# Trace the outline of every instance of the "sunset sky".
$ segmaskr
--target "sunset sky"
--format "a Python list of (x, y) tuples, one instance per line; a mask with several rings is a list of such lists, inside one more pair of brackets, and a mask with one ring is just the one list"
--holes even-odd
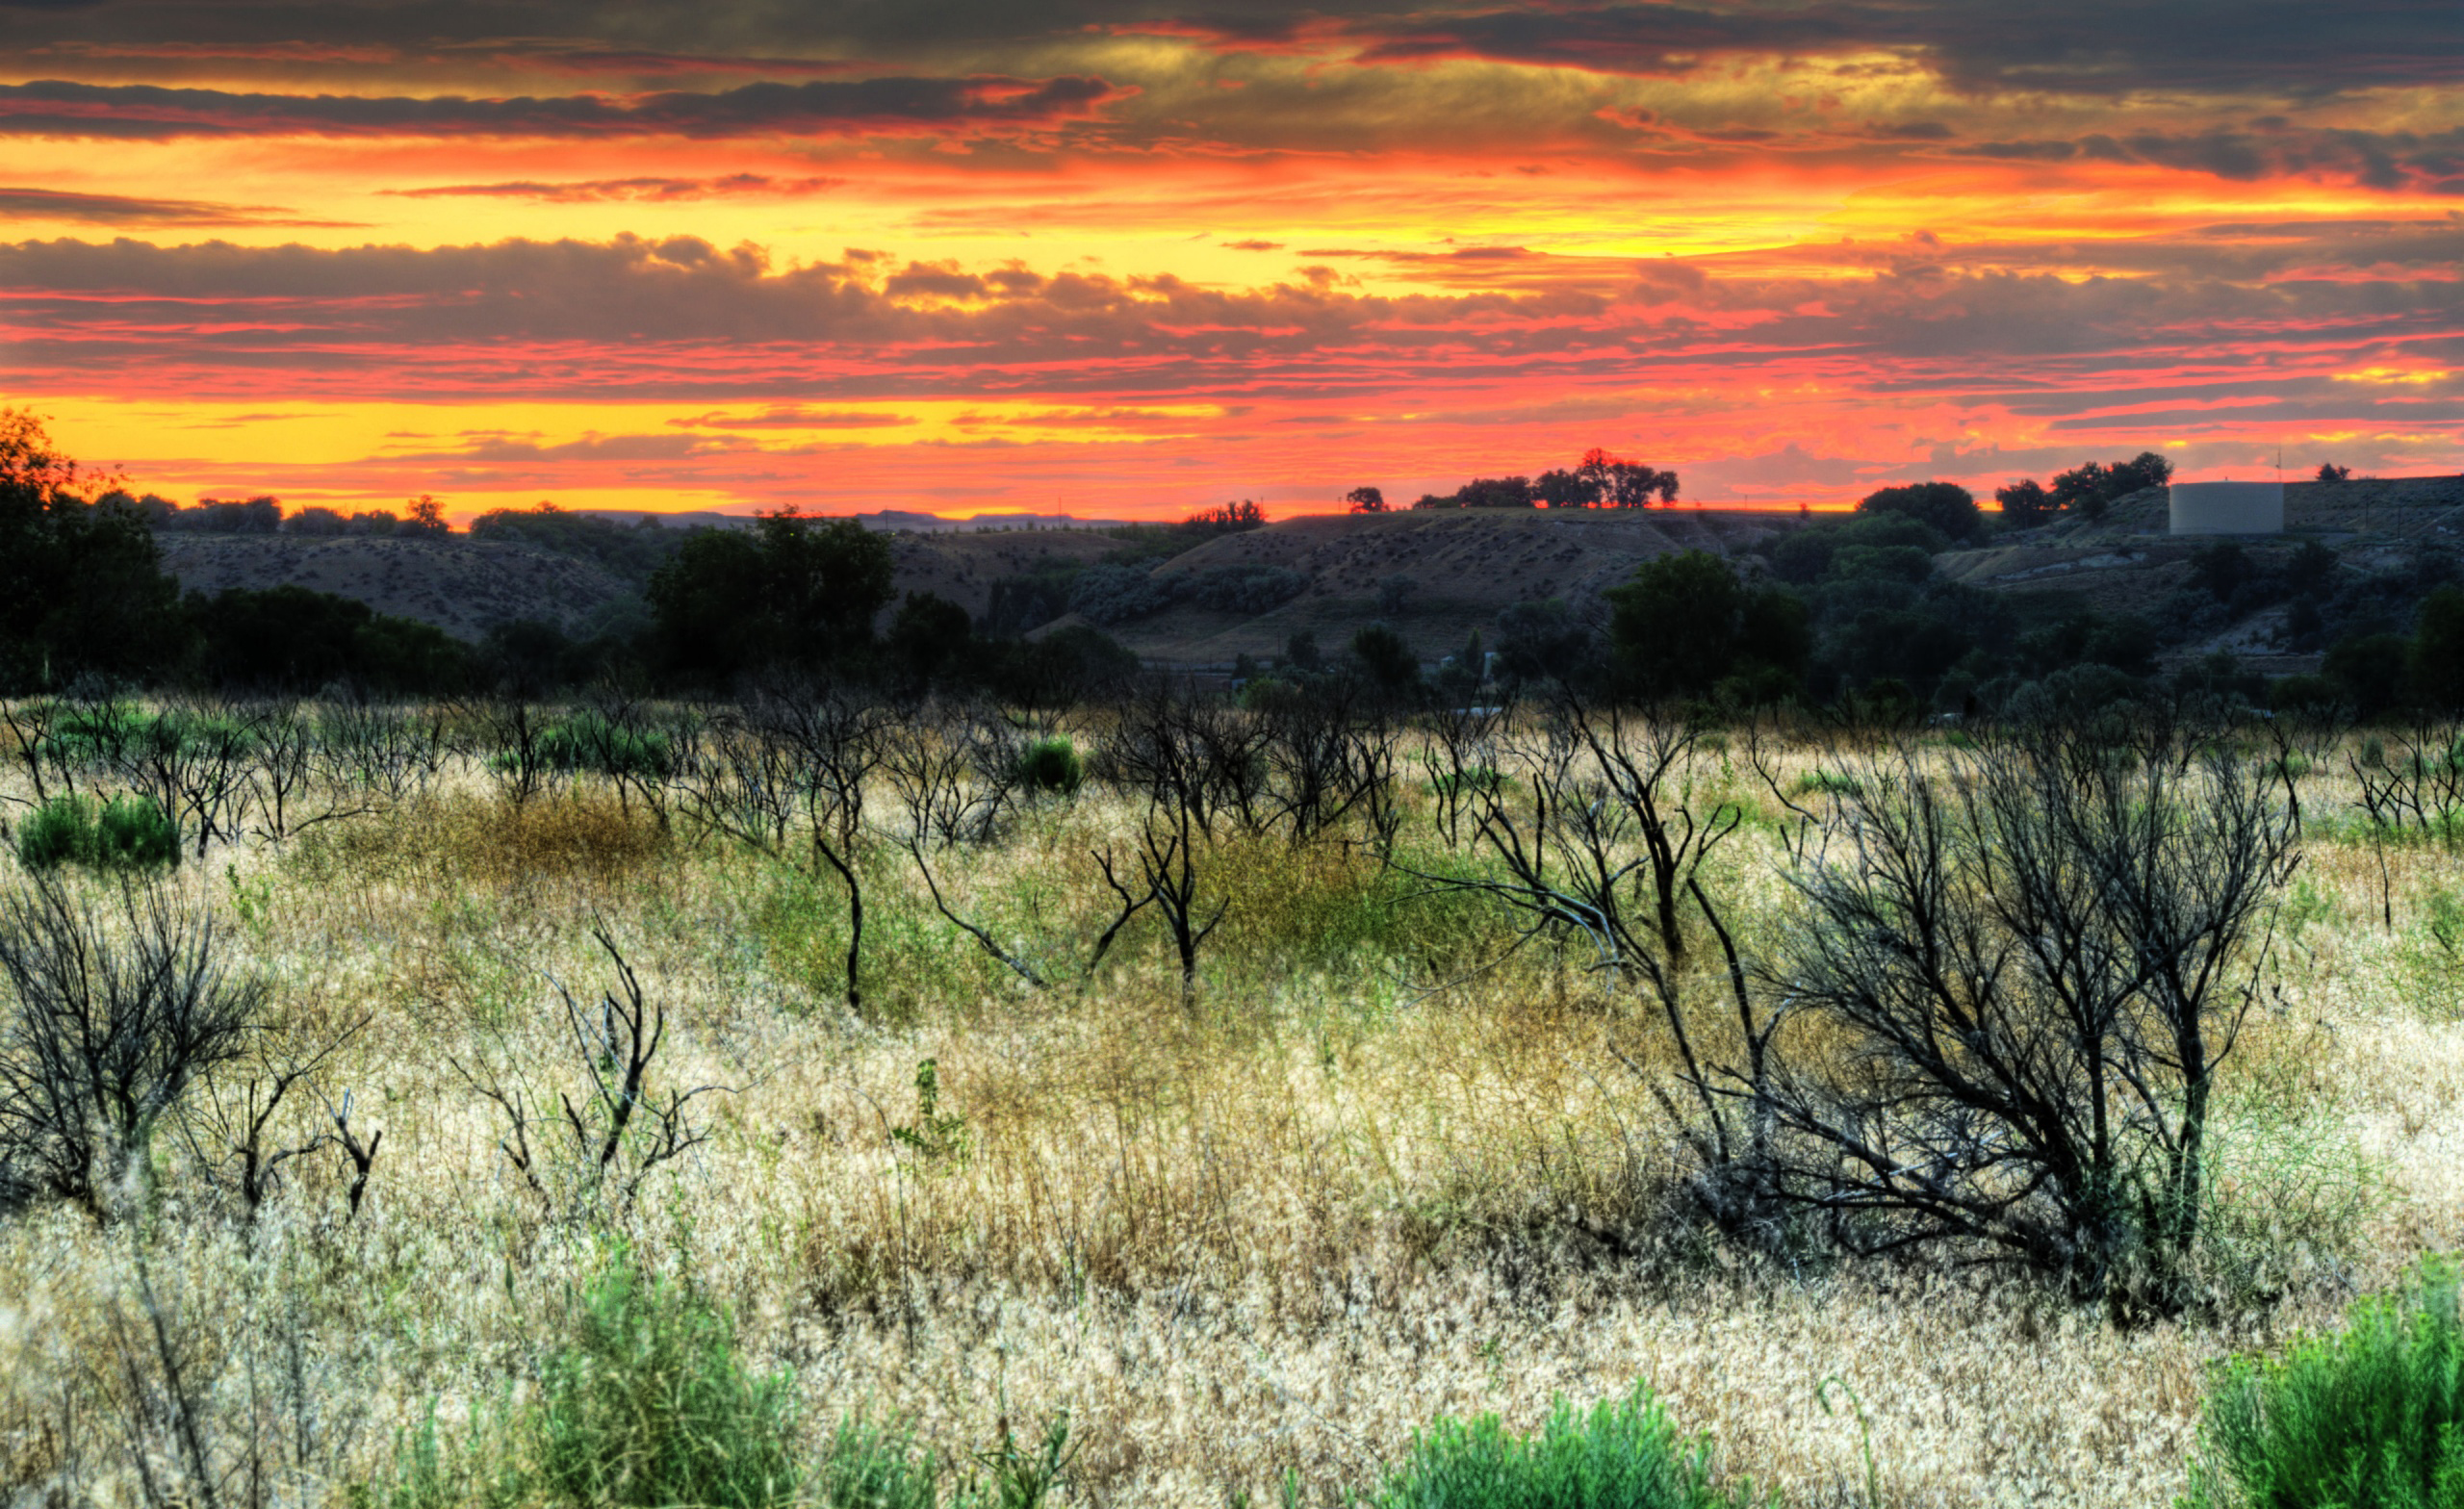
[(2025, 4), (1908, 0), (1284, 8), (1240, 0), (626, 4), (0, 0), (0, 404), (35, 409), (68, 453), (178, 499), (274, 493), (288, 505), (385, 506), (432, 493), (457, 517), (506, 505), (1173, 515), (1236, 497), (1313, 512), (1363, 482), (1398, 497), (1565, 464), (1593, 445), (1681, 473), (1687, 502), (1839, 503), (1886, 481), (1945, 476), (1976, 487), (2157, 448), (2193, 477), (2298, 475), (2328, 459), (2385, 475), (2464, 471), (2464, 11), (2451, 0)]

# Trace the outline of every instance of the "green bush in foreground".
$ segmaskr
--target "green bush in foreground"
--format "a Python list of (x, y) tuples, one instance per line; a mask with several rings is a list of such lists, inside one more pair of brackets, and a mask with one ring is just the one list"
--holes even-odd
[(152, 800), (135, 796), (118, 797), (97, 807), (90, 799), (66, 795), (41, 804), (19, 828), (17, 851), (20, 862), (29, 870), (47, 870), (68, 862), (116, 869), (143, 870), (176, 867), (179, 859), (179, 834), (167, 815)]
[(1039, 739), (1029, 746), (1019, 759), (1018, 780), (1031, 790), (1038, 793), (1067, 794), (1077, 791), (1085, 780), (1083, 761), (1068, 737), (1055, 735)]
[(1711, 1444), (1707, 1436), (1686, 1442), (1647, 1389), (1639, 1385), (1630, 1395), (1579, 1412), (1560, 1399), (1535, 1437), (1507, 1434), (1494, 1415), (1467, 1421), (1443, 1418), (1416, 1440), (1409, 1460), (1389, 1474), (1373, 1500), (1378, 1509), (1720, 1509), (1756, 1503), (1749, 1483), (1723, 1494), (1710, 1483)]
[(783, 1372), (760, 1378), (748, 1372), (737, 1356), (732, 1323), (715, 1307), (667, 1281), (642, 1278), (621, 1260), (608, 1266), (577, 1299), (567, 1342), (543, 1359), (532, 1430), (539, 1474), (554, 1498), (579, 1505), (764, 1509), (795, 1499), (802, 1476), (793, 1447), (796, 1421), (790, 1378)]
[(1016, 1439), (1005, 1420), (999, 1440), (965, 1467), (923, 1451), (907, 1430), (853, 1418), (841, 1423), (810, 1460), (800, 1448), (792, 1377), (784, 1371), (759, 1376), (744, 1367), (729, 1317), (687, 1286), (637, 1273), (619, 1246), (573, 1299), (561, 1334), (539, 1360), (535, 1389), (525, 1402), (479, 1409), (459, 1441), (441, 1432), (434, 1414), (399, 1441), (389, 1471), (346, 1496), (353, 1509), (526, 1509), (567, 1504), (578, 1509), (1038, 1509), (1050, 1500), (1074, 1453), (1065, 1412), (1054, 1419), (1032, 1445)]
[(789, 1375), (749, 1373), (737, 1354), (732, 1322), (718, 1308), (680, 1285), (636, 1273), (621, 1248), (575, 1296), (562, 1337), (540, 1358), (537, 1389), (529, 1401), (477, 1416), (460, 1445), (441, 1440), (433, 1418), (400, 1444), (389, 1476), (353, 1492), (350, 1501), (367, 1509), (444, 1509), (449, 1505), (569, 1504), (596, 1509), (782, 1509), (799, 1501), (806, 1474), (795, 1446), (797, 1419)]
[(2280, 1361), (2235, 1359), (2217, 1369), (2207, 1405), (2202, 1460), (2193, 1465), (2193, 1492), (2182, 1501), (2185, 1509), (2464, 1509), (2464, 1324), (2458, 1317), (2458, 1272), (2451, 1263), (2429, 1264), (2405, 1294), (2360, 1303), (2343, 1333), (2299, 1340)]

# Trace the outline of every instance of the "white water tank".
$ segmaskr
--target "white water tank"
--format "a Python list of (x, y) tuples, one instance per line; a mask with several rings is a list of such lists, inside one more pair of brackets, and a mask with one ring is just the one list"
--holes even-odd
[(2284, 483), (2216, 481), (2169, 484), (2169, 531), (2172, 535), (2273, 534), (2284, 531)]

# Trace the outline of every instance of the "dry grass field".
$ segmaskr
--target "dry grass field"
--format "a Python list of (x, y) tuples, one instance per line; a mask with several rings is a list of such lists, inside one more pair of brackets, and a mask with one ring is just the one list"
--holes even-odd
[[(139, 1454), (168, 1483), (192, 1424), (214, 1461), (273, 1464), (222, 1481), (218, 1502), (347, 1503), (350, 1485), (381, 1479), (432, 1410), (446, 1436), (526, 1394), (578, 1281), (614, 1251), (731, 1311), (750, 1367), (789, 1369), (808, 1440), (852, 1418), (899, 1420), (955, 1458), (1066, 1413), (1078, 1450), (1061, 1488), (1067, 1503), (1214, 1507), (1296, 1493), (1312, 1505), (1371, 1486), (1434, 1416), (1493, 1412), (1528, 1428), (1558, 1395), (1586, 1403), (1647, 1382), (1683, 1429), (1715, 1436), (1718, 1467), (1799, 1504), (1865, 1504), (1906, 1505), (2165, 1505), (2183, 1490), (2209, 1365), (2333, 1318), (2429, 1252), (2464, 1245), (2464, 970), (2433, 931), (2464, 887), (2454, 849), (2369, 840), (2340, 755), (2299, 780), (2308, 824), (2254, 1010), (2220, 1079), (2213, 1298), (2181, 1317), (2123, 1326), (2039, 1280), (1951, 1260), (1746, 1257), (1686, 1216), (1680, 1145), (1651, 1082), (1671, 1064), (1665, 1026), (1632, 989), (1609, 990), (1568, 938), (1516, 939), (1501, 908), (1414, 878), (1481, 862), (1439, 831), (1431, 781), (1405, 760), (1395, 868), (1346, 826), (1310, 844), (1229, 832), (1205, 846), (1200, 892), (1223, 908), (1190, 999), (1153, 908), (1133, 918), (1097, 970), (1081, 967), (1116, 906), (1091, 856), (1132, 832), (1139, 809), (1099, 785), (1024, 803), (993, 840), (932, 855), (944, 898), (1048, 980), (1039, 990), (937, 913), (879, 776), (850, 851), (866, 897), (859, 1009), (844, 1000), (845, 888), (830, 869), (726, 840), (590, 776), (515, 796), (486, 759), (463, 754), (395, 794), (333, 784), (307, 799), (334, 820), (211, 843), (163, 882), (211, 916), (231, 967), (267, 983), (266, 1029), (167, 1113), (102, 1218), (57, 1200), (0, 1217), (0, 1487), (22, 1504), (155, 1501)], [(630, 1180), (597, 1177), (555, 1125), (592, 1070), (574, 1032), (622, 982), (601, 932), (666, 1020), (651, 1097), (708, 1086), (681, 1113), (707, 1138)], [(1747, 816), (1704, 870), (1749, 961), (1776, 957), (1804, 917), (1783, 876), (1786, 813), (1723, 739), (1696, 751), (1692, 792)], [(382, 1138), (354, 1215), (351, 1158), (330, 1142), (281, 1165), (251, 1219), (221, 1140), (278, 1066), (324, 1053), (266, 1122), (266, 1146), (304, 1145), (335, 1126)], [(1689, 951), (1677, 983), (1702, 1033), (1718, 1033), (1727, 979), (1708, 945)], [(1813, 774), (1870, 756), (1807, 742), (1781, 755), (1782, 788), (1822, 801)], [(504, 1107), (526, 1106), (532, 1181), (515, 1165)], [(21, 764), (5, 791), (22, 828), (33, 793)], [(68, 871), (81, 894), (106, 902), (115, 882)]]

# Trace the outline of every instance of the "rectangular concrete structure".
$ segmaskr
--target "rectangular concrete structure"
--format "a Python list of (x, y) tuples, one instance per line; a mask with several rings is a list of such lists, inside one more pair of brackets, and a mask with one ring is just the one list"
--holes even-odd
[(2169, 533), (2173, 535), (2243, 535), (2282, 533), (2285, 526), (2285, 490), (2283, 482), (2220, 482), (2173, 483), (2169, 487)]

